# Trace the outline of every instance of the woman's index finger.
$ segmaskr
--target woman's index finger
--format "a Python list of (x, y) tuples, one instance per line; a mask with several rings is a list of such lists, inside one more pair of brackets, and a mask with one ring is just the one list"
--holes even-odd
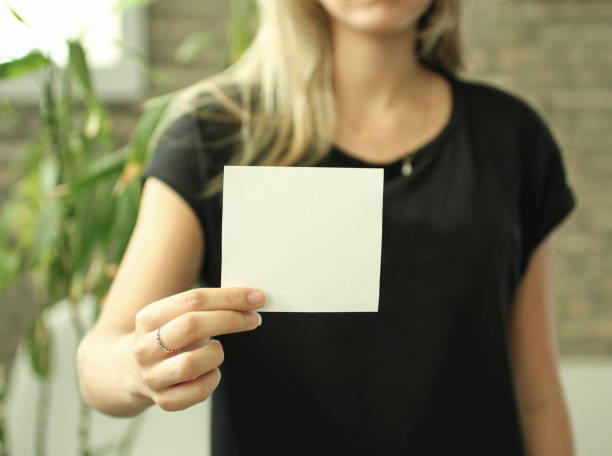
[(160, 299), (146, 306), (137, 313), (135, 318), (137, 330), (141, 330), (146, 332), (151, 331), (171, 320), (187, 312), (211, 310), (238, 310), (245, 311), (259, 308), (265, 301), (265, 296), (260, 290), (243, 287), (227, 287), (223, 288), (196, 288)]

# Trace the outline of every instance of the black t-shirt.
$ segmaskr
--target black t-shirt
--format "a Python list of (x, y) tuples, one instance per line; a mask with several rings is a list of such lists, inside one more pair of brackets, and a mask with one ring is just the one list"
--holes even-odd
[[(560, 150), (541, 117), (522, 99), (491, 86), (450, 77), (453, 91), (452, 117), (440, 134), (417, 152), (411, 176), (401, 174), (402, 161), (382, 165), (365, 162), (332, 144), (328, 157), (315, 166), (384, 168), (383, 221), (379, 311), (374, 313), (263, 313), (263, 325), (253, 331), (217, 336), (225, 350), (221, 381), (212, 397), (212, 456), (264, 454), (279, 455), (345, 454), (384, 455), (414, 454), (521, 455), (525, 452), (513, 381), (507, 337), (508, 319), (517, 285), (537, 244), (562, 221), (575, 205), (574, 194), (568, 185)], [(189, 203), (200, 220), (205, 236), (205, 256), (200, 273), (201, 286), (220, 287), (222, 198), (199, 199), (195, 196), (229, 159), (231, 151), (204, 147), (204, 142), (223, 131), (219, 126), (184, 114), (166, 132), (148, 162), (143, 177), (154, 176), (168, 183)]]

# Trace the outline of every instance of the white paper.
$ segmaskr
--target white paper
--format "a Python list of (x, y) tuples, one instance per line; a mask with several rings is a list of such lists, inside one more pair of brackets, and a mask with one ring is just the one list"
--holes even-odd
[(277, 312), (378, 312), (379, 295), (384, 168), (353, 168), (277, 166), (225, 166), (223, 190), (221, 287), (252, 287), (265, 291), (268, 302), (258, 311)]

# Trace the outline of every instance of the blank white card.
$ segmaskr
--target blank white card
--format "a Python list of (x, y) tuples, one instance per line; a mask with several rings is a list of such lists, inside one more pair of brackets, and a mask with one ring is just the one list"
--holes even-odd
[(221, 287), (250, 287), (260, 289), (267, 294), (267, 302), (259, 311), (280, 312), (378, 312), (381, 252), (384, 168), (287, 167), (275, 166), (225, 166), (223, 189)]

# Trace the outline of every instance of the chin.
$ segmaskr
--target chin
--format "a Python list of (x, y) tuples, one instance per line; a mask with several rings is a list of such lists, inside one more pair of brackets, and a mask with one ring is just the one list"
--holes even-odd
[(418, 20), (425, 12), (434, 0), (319, 0), (320, 5), (329, 13), (331, 19), (343, 25), (365, 33), (386, 34), (394, 34), (405, 30), (415, 25)]

